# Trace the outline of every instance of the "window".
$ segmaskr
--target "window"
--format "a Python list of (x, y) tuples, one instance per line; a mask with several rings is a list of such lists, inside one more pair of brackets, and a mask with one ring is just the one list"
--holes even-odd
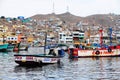
[(60, 39), (62, 39), (62, 34), (60, 34)]

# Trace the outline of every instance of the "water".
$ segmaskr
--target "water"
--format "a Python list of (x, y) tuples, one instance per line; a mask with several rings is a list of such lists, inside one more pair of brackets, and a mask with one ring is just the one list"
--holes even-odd
[[(14, 62), (14, 58), (13, 55), (17, 53), (13, 52), (3, 53), (1, 51), (0, 56), (0, 80), (120, 80), (120, 57), (116, 57), (110, 58), (111, 57), (103, 58), (81, 58), (72, 60), (68, 59), (67, 53), (66, 55), (61, 61), (61, 62), (60, 66), (59, 64), (45, 65), (41, 67), (24, 67), (20, 66)], [(27, 53), (33, 52), (38, 53), (42, 50), (38, 48), (31, 48)], [(24, 51), (20, 53), (25, 53), (25, 51)]]

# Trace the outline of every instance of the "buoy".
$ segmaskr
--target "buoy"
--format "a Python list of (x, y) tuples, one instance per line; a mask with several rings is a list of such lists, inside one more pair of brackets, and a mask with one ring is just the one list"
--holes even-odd
[(98, 50), (94, 53), (97, 55), (101, 54), (100, 53), (100, 51)]

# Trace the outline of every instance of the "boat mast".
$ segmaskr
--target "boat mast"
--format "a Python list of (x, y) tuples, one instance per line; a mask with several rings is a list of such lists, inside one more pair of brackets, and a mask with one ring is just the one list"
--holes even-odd
[(3, 41), (2, 41), (4, 45), (5, 42), (5, 38), (4, 40), (5, 36), (6, 35), (2, 34)]
[(44, 54), (46, 54), (46, 50), (47, 38), (47, 32), (45, 30), (45, 38), (44, 49)]
[(109, 32), (110, 42), (110, 47), (112, 44), (112, 28), (109, 28)]
[(99, 30), (100, 36), (100, 45), (102, 46), (103, 41), (102, 40), (103, 36), (102, 31), (103, 33), (103, 29), (101, 29)]
[(47, 21), (45, 21), (45, 36), (44, 49), (44, 54), (46, 54), (46, 50), (47, 42)]

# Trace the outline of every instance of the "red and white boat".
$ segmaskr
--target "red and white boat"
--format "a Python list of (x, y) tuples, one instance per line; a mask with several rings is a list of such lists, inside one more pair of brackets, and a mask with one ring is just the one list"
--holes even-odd
[(74, 48), (70, 50), (69, 55), (70, 53), (70, 57), (111, 57), (120, 56), (120, 47), (119, 49), (120, 46), (117, 46), (114, 48), (111, 47), (107, 49), (103, 48), (97, 49), (83, 50), (82, 50), (78, 48)]
[[(120, 45), (112, 46), (111, 44), (109, 47), (105, 48), (106, 47), (101, 47), (93, 49), (91, 48), (92, 49), (87, 49), (73, 48), (69, 48), (69, 52), (68, 50), (69, 56), (71, 58), (73, 58), (78, 57), (76, 58), (81, 57), (113, 57), (118, 56), (119, 58), (120, 54)], [(100, 39), (100, 43), (102, 46), (102, 30), (98, 31), (101, 33), (100, 36), (101, 34)]]

